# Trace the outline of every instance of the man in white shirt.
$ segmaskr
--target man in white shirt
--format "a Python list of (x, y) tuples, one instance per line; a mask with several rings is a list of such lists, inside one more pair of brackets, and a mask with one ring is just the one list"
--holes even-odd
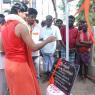
[(56, 48), (57, 42), (58, 41), (61, 40), (62, 40), (59, 28), (56, 26), (52, 24), (53, 20), (53, 17), (51, 15), (47, 15), (49, 16), (46, 16), (46, 26), (44, 27), (42, 32), (41, 33), (41, 37), (43, 40), (52, 35), (56, 37), (57, 40), (48, 44), (43, 47), (41, 51), (43, 56), (44, 62), (44, 69), (48, 77), (49, 73), (50, 74), (52, 67), (54, 63), (54, 54), (56, 50)]
[[(4, 60), (3, 62), (4, 58), (4, 53), (1, 46), (1, 38), (0, 40), (0, 95), (8, 95), (7, 85), (5, 76), (4, 67)], [(2, 14), (0, 14), (0, 39), (1, 37), (1, 31), (5, 22), (4, 15)]]
[[(35, 43), (39, 43), (40, 41), (39, 42), (40, 37), (40, 33), (41, 29), (39, 25), (38, 25), (36, 21), (36, 17), (38, 13), (36, 9), (32, 8), (29, 8), (28, 11), (28, 23), (32, 29), (31, 35), (33, 40)], [(40, 63), (40, 51), (38, 50), (39, 51), (32, 52), (32, 55), (34, 62), (37, 72), (38, 79), (40, 77), (39, 72), (40, 74), (39, 70), (40, 71), (39, 69), (40, 65), (39, 67)]]

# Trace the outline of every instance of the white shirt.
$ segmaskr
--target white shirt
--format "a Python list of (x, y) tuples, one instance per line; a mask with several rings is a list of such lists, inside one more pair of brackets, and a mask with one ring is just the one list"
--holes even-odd
[[(42, 32), (41, 33), (41, 38), (45, 39), (50, 36), (55, 36), (57, 40), (62, 40), (62, 39), (59, 28), (56, 26), (52, 25), (52, 26), (48, 28), (47, 26), (44, 27)], [(42, 48), (42, 51), (45, 53), (54, 53), (56, 49), (56, 41), (49, 43)]]
[[(40, 43), (39, 38), (40, 40), (40, 35), (41, 27), (37, 24), (36, 24), (33, 29), (32, 32), (32, 38), (35, 44), (36, 43)], [(40, 55), (39, 50), (38, 51), (32, 52), (32, 56), (39, 56)]]
[[(3, 60), (4, 56), (1, 55), (1, 52), (3, 51), (0, 50), (0, 69), (4, 69), (4, 61)], [(0, 34), (0, 48), (1, 50), (1, 43), (2, 45), (1, 40), (1, 31)]]
[(0, 69), (4, 69), (4, 56), (1, 55), (2, 50), (1, 52), (0, 50)]

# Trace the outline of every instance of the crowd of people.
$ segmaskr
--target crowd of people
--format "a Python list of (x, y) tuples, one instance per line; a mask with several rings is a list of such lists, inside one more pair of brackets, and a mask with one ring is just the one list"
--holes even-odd
[[(39, 21), (36, 18), (38, 13), (36, 9), (32, 8), (28, 8), (27, 5), (22, 2), (13, 5), (9, 14), (5, 16), (2, 14), (0, 14), (0, 95), (7, 95), (8, 91), (10, 95), (42, 95), (39, 84), (38, 80), (40, 77), (39, 68), (40, 60), (40, 56), (42, 56), (43, 60), (44, 71), (44, 75), (47, 77), (42, 76), (47, 81), (49, 77), (55, 60), (55, 54), (56, 50), (59, 50), (61, 54), (60, 55), (61, 59), (66, 59), (66, 25), (64, 25), (62, 20), (57, 18), (54, 22), (54, 18), (50, 15), (47, 15), (45, 20), (41, 21), (41, 26), (38, 25)], [(92, 43), (90, 36), (88, 36), (87, 28), (87, 24), (85, 20), (80, 20), (78, 23), (78, 27), (74, 26), (75, 18), (74, 16), (70, 15), (69, 18), (69, 60), (71, 64), (78, 64), (80, 65), (79, 76), (82, 78), (86, 78), (88, 73), (88, 67), (90, 63), (90, 55)]]

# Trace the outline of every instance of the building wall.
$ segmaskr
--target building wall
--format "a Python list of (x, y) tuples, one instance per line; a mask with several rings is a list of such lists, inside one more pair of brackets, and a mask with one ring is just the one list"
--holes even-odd
[(37, 0), (36, 4), (36, 8), (38, 11), (38, 17), (40, 20), (45, 19), (46, 15), (52, 15), (54, 17), (55, 16), (54, 13), (55, 15), (53, 7), (51, 0)]
[(2, 6), (3, 0), (0, 0), (0, 13), (2, 13)]

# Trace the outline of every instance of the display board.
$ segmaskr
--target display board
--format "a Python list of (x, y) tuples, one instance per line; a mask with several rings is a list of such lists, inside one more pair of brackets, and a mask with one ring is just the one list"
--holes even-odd
[(55, 85), (62, 91), (67, 95), (70, 95), (71, 90), (75, 79), (78, 73), (79, 69), (79, 65), (77, 64), (73, 64), (64, 60), (62, 60), (62, 62), (58, 67), (55, 72), (53, 76), (54, 80), (54, 85)]

